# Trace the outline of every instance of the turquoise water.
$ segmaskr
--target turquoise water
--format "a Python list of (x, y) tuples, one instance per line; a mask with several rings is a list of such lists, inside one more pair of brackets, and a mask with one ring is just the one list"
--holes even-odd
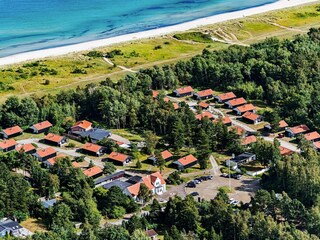
[(172, 25), (188, 21), (221, 13), (238, 10), (273, 2), (277, 0), (162, 0), (55, 0), (0, 0), (0, 57), (6, 56), (18, 53), (55, 47), (115, 36)]

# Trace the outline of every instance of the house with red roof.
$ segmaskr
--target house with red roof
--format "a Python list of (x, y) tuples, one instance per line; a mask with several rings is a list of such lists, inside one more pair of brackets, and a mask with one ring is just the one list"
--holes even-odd
[(221, 122), (223, 125), (230, 126), (232, 125), (232, 121), (229, 117), (225, 116), (225, 117), (215, 119), (213, 122), (216, 123)]
[(48, 132), (51, 127), (52, 127), (52, 124), (48, 121), (45, 121), (35, 124), (29, 128), (33, 131), (33, 133), (37, 134), (45, 132)]
[(316, 141), (318, 142), (313, 142), (314, 148), (319, 151), (320, 151), (320, 141)]
[(219, 103), (224, 103), (237, 97), (236, 96), (233, 92), (228, 92), (226, 93), (225, 93), (215, 96), (215, 98), (218, 102)]
[(103, 175), (103, 171), (100, 167), (96, 166), (94, 166), (92, 167), (87, 169), (83, 171), (84, 175), (86, 175), (86, 176), (91, 178), (95, 178), (99, 177)]
[(34, 147), (31, 143), (26, 143), (28, 144), (23, 144), (19, 146), (16, 147), (16, 151), (21, 152), (19, 151), (23, 151), (25, 153), (30, 154), (34, 154), (36, 151), (35, 145)]
[(253, 112), (247, 111), (249, 112), (245, 112), (242, 116), (242, 119), (247, 122), (253, 124), (257, 124), (262, 121), (262, 117), (259, 115)]
[(61, 147), (63, 144), (67, 143), (67, 139), (66, 137), (57, 135), (52, 133), (49, 133), (45, 136), (44, 141), (44, 142), (48, 144), (57, 146)]
[(255, 135), (251, 135), (246, 137), (242, 139), (241, 140), (241, 145), (243, 146), (247, 146), (253, 143), (257, 142), (257, 139)]
[(39, 149), (34, 155), (39, 161), (43, 162), (49, 159), (57, 156), (57, 151), (51, 147), (50, 147), (43, 149)]
[(253, 104), (244, 104), (246, 105), (242, 105), (235, 108), (232, 110), (238, 115), (242, 115), (247, 112), (255, 112), (255, 108)]
[(305, 139), (310, 141), (315, 142), (320, 141), (320, 135), (317, 131), (313, 131), (315, 132), (312, 132), (304, 134)]
[[(284, 120), (280, 120), (282, 121), (279, 121), (279, 126), (278, 124), (279, 131), (282, 131), (286, 129), (284, 128), (288, 127), (288, 125)], [(266, 124), (264, 127), (264, 131), (269, 132), (271, 132), (274, 127), (274, 126), (270, 124)]]
[(83, 153), (89, 154), (94, 156), (98, 156), (98, 157), (104, 154), (104, 149), (103, 147), (96, 144), (91, 143), (87, 143), (83, 145), (81, 149)]
[(186, 156), (181, 158), (174, 162), (173, 161), (174, 166), (175, 164), (178, 170), (182, 170), (188, 168), (197, 164), (198, 163), (198, 159), (191, 154), (190, 154)]
[(245, 137), (249, 135), (251, 133), (249, 132), (243, 128), (239, 126), (235, 125), (234, 125), (230, 127), (229, 126), (229, 131), (235, 131), (235, 133), (241, 137)]
[(237, 98), (230, 100), (229, 100), (224, 103), (227, 108), (232, 109), (239, 106), (246, 104), (247, 102), (242, 96), (241, 98)]
[(292, 154), (295, 153), (291, 150), (282, 146), (279, 147), (281, 156), (287, 156)]
[(62, 159), (66, 157), (68, 157), (64, 154), (58, 154), (57, 156), (50, 158), (44, 161), (43, 164), (48, 168), (49, 168), (53, 167), (56, 163), (57, 160)]
[(3, 129), (0, 133), (1, 135), (2, 133), (3, 138), (6, 139), (12, 138), (22, 134), (23, 132), (23, 130), (17, 125), (9, 128)]
[(201, 110), (208, 110), (210, 106), (208, 103), (201, 101), (198, 105)]
[(17, 144), (17, 142), (13, 139), (8, 139), (6, 140), (5, 140), (1, 142), (0, 143), (0, 149), (2, 152), (6, 152), (14, 150)]
[(178, 104), (176, 103), (172, 103), (173, 105), (174, 110), (176, 110), (180, 108)]
[(146, 230), (146, 232), (145, 232), (148, 237), (152, 240), (156, 240), (158, 235), (156, 231), (153, 229), (148, 229), (150, 230)]
[(152, 97), (155, 99), (158, 97), (159, 93), (157, 90), (152, 90)]
[(127, 155), (121, 153), (115, 152), (111, 152), (107, 158), (107, 161), (110, 161), (118, 165), (125, 165), (127, 164), (131, 161), (131, 157)]
[(172, 92), (178, 97), (192, 96), (194, 93), (194, 89), (190, 86), (185, 86), (187, 87), (183, 87), (175, 90)]
[[(167, 150), (165, 150), (160, 153), (163, 159), (163, 160), (168, 161), (172, 159), (173, 157), (172, 153)], [(158, 160), (156, 156), (151, 156), (147, 159), (153, 162), (153, 165), (157, 165), (156, 164)]]
[(83, 121), (79, 121), (74, 124), (71, 128), (71, 132), (84, 132), (92, 130), (92, 123), (86, 120), (81, 120)]
[(311, 130), (304, 124), (301, 125), (295, 126), (296, 127), (287, 128), (285, 131), (286, 136), (291, 137), (291, 138), (295, 137), (300, 134), (306, 133), (307, 132)]
[(205, 111), (201, 113), (196, 115), (197, 116), (195, 116), (197, 120), (202, 120), (204, 118), (212, 119), (214, 118), (213, 114), (208, 111)]
[(213, 98), (214, 94), (213, 90), (211, 89), (207, 89), (200, 91), (194, 94), (194, 96), (197, 100), (201, 100)]

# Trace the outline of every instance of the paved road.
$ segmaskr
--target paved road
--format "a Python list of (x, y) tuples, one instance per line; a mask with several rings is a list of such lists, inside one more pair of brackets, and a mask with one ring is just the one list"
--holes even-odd
[[(57, 151), (57, 152), (61, 153), (74, 157), (83, 156), (83, 155), (77, 152), (77, 149), (63, 149), (58, 147), (50, 146)], [(49, 145), (44, 144), (39, 142), (39, 139), (31, 138), (30, 139), (20, 140), (17, 141), (17, 143), (22, 144), (34, 143), (35, 144), (40, 148), (45, 148), (49, 147)], [(85, 157), (85, 159), (83, 159), (89, 163), (90, 163), (91, 159), (95, 165), (103, 168), (104, 166), (104, 164), (99, 161)]]
[(209, 159), (211, 163), (212, 167), (212, 171), (214, 176), (220, 176), (221, 174), (220, 168), (215, 159), (215, 158), (211, 155)]
[(257, 131), (251, 128), (245, 124), (242, 123), (237, 120), (236, 120), (232, 118), (231, 117), (232, 124), (240, 127), (246, 130), (246, 131), (254, 133), (257, 132)]
[[(278, 142), (279, 140), (281, 146), (291, 150), (292, 151), (300, 153), (301, 152), (300, 149), (299, 149), (294, 145), (290, 143), (283, 140), (278, 139)], [(263, 139), (267, 141), (272, 142), (274, 141), (274, 138), (270, 137), (268, 137), (262, 136)]]

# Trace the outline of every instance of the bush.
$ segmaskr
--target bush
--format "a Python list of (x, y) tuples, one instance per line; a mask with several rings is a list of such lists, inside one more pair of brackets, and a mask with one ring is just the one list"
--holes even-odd
[(174, 172), (172, 172), (168, 177), (166, 181), (168, 184), (177, 185), (181, 185), (179, 184), (183, 183), (183, 181), (180, 176), (180, 172), (176, 171)]
[(122, 51), (118, 49), (113, 50), (111, 51), (106, 53), (105, 57), (109, 58), (113, 58), (115, 56), (119, 55), (123, 55)]
[(89, 57), (95, 58), (99, 58), (103, 57), (104, 54), (100, 51), (91, 51), (86, 54), (85, 55)]
[(200, 32), (186, 32), (188, 33), (175, 34), (173, 37), (179, 40), (187, 40), (196, 42), (205, 43), (211, 43), (212, 41), (211, 36), (209, 34), (205, 34)]
[(50, 80), (46, 79), (45, 78), (43, 85), (49, 85), (50, 84)]
[(162, 46), (160, 45), (158, 45), (154, 47), (154, 50), (157, 50), (162, 49)]
[(108, 217), (118, 219), (118, 218), (122, 218), (126, 212), (126, 211), (123, 207), (119, 206), (114, 206), (108, 214)]
[(87, 74), (87, 71), (83, 69), (77, 68), (77, 67), (70, 73), (75, 74)]
[(67, 146), (69, 148), (74, 148), (75, 147), (75, 143), (71, 142), (69, 142)]

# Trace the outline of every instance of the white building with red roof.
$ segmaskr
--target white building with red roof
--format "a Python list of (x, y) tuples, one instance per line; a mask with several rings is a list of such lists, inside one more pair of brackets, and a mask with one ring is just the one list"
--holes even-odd
[(51, 127), (52, 127), (52, 124), (48, 121), (45, 121), (35, 124), (29, 128), (33, 131), (33, 133), (37, 134), (45, 132), (48, 132)]
[(82, 120), (77, 122), (71, 127), (71, 131), (74, 132), (83, 132), (88, 131), (92, 129), (92, 123), (86, 120)]
[(214, 94), (213, 90), (211, 89), (207, 89), (200, 91), (194, 94), (195, 98), (199, 100), (201, 100), (213, 98)]
[(7, 139), (10, 138), (20, 135), (24, 132), (23, 131), (18, 125), (4, 129), (0, 132), (3, 136), (3, 138)]
[(192, 96), (194, 93), (194, 89), (190, 86), (185, 86), (187, 87), (183, 87), (175, 90), (172, 92), (178, 97)]

